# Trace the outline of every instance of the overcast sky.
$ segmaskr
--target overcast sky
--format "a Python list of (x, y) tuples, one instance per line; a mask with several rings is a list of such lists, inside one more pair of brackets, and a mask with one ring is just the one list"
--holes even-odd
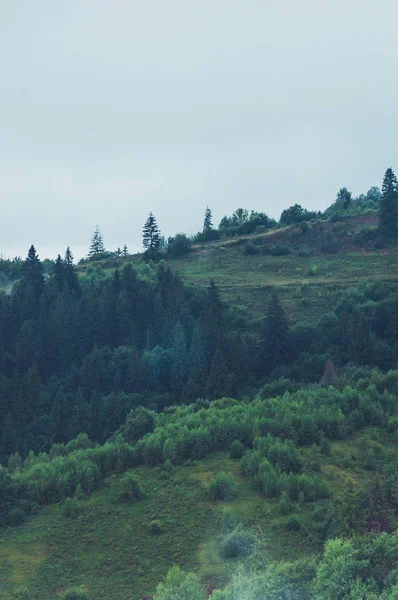
[(260, 210), (278, 219), (283, 209), (297, 202), (309, 209), (323, 209), (333, 201), (340, 186), (346, 186), (356, 195), (380, 183), (386, 167), (398, 168), (398, 36), (398, 3), (392, 0), (97, 0), (0, 0), (0, 254), (25, 256), (32, 242), (42, 258), (55, 256), (69, 244), (77, 259), (86, 254), (95, 225), (99, 225), (109, 250), (126, 243), (131, 250), (140, 249), (142, 224), (151, 209), (166, 237), (180, 231), (192, 234), (201, 228), (206, 204), (213, 209), (215, 223), (238, 207)]

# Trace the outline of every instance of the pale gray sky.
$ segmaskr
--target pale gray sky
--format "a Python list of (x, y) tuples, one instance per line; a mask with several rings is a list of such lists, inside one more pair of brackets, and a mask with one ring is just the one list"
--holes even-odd
[(206, 204), (213, 209), (215, 223), (238, 207), (264, 211), (278, 219), (282, 209), (297, 202), (310, 209), (323, 209), (332, 202), (340, 186), (347, 186), (355, 195), (379, 184), (387, 166), (398, 167), (397, 69), (398, 61), (398, 5), (395, 0), (55, 0), (0, 0), (0, 254), (25, 256), (30, 243), (35, 243), (41, 257), (54, 257), (69, 244), (78, 259), (86, 253), (94, 225), (99, 224), (109, 250), (126, 243), (130, 249), (140, 249), (142, 224), (151, 209), (166, 237), (180, 231), (194, 233), (200, 229)]

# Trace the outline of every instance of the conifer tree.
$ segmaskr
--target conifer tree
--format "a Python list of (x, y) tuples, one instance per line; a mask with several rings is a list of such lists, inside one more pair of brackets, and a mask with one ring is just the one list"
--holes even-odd
[(380, 203), (380, 209), (379, 213), (381, 229), (389, 236), (394, 237), (398, 237), (398, 186), (397, 179), (393, 171), (390, 167), (385, 174), (382, 186), (382, 197)]
[(175, 328), (172, 350), (172, 367), (171, 382), (173, 389), (180, 393), (185, 382), (188, 370), (188, 359), (186, 335), (179, 321), (178, 321)]
[(64, 284), (65, 280), (65, 266), (63, 261), (60, 255), (58, 254), (57, 258), (53, 266), (53, 276), (58, 290), (59, 292), (62, 288)]
[(259, 369), (260, 373), (264, 373), (287, 362), (290, 354), (289, 343), (289, 331), (285, 313), (277, 295), (274, 291), (271, 297), (261, 335), (259, 351)]
[(42, 292), (44, 287), (44, 282), (43, 269), (38, 255), (34, 246), (31, 244), (24, 266), (25, 277), (25, 281), (31, 286), (33, 291), (36, 298), (38, 298)]
[(105, 252), (105, 248), (104, 244), (103, 237), (97, 224), (93, 234), (90, 245), (89, 254), (89, 258), (95, 258), (99, 256)]
[(211, 209), (207, 206), (205, 212), (203, 227), (203, 231), (205, 232), (212, 229), (213, 228), (212, 217), (212, 213)]
[(80, 292), (80, 287), (77, 274), (73, 262), (74, 258), (72, 253), (70, 247), (68, 246), (65, 252), (64, 265), (65, 276), (65, 280), (70, 290), (74, 290), (76, 292)]
[(160, 231), (157, 225), (156, 218), (151, 211), (144, 225), (143, 230), (143, 246), (146, 251), (146, 255), (150, 258), (155, 259), (158, 255), (160, 243)]
[(208, 393), (210, 398), (213, 399), (221, 398), (229, 393), (229, 384), (228, 369), (220, 349), (217, 350), (212, 361), (208, 381)]
[(129, 256), (128, 255), (128, 248), (126, 244), (123, 246), (122, 255), (125, 257)]
[(7, 413), (3, 426), (1, 438), (1, 445), (0, 450), (2, 454), (7, 456), (15, 452), (17, 448), (17, 436), (16, 431), (14, 427), (12, 418), (10, 413)]

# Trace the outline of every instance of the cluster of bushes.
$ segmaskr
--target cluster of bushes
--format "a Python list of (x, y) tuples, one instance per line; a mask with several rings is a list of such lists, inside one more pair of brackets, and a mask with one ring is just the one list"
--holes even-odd
[(270, 244), (259, 246), (250, 241), (245, 244), (243, 248), (244, 254), (248, 255), (252, 255), (259, 254), (277, 256), (282, 256), (287, 255), (292, 253), (292, 249), (289, 245), (283, 244), (279, 241), (275, 244)]
[[(254, 488), (261, 493), (264, 497), (273, 498), (281, 496), (283, 510), (287, 508), (284, 505), (283, 496), (284, 492), (290, 500), (295, 500), (312, 501), (318, 498), (327, 498), (330, 494), (330, 488), (326, 480), (321, 479), (317, 474), (311, 476), (297, 473), (301, 470), (301, 461), (291, 463), (289, 459), (287, 462), (277, 461), (271, 462), (272, 458), (272, 453), (267, 455), (267, 451), (260, 446), (258, 450), (248, 450), (242, 459), (240, 465), (240, 469), (243, 474), (251, 478)], [(287, 453), (283, 452), (284, 456), (287, 457)], [(281, 447), (284, 443), (280, 442)]]

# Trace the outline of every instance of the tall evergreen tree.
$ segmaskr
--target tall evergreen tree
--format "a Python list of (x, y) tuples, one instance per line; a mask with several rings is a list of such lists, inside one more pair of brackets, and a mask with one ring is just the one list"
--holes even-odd
[(271, 297), (261, 335), (259, 351), (259, 370), (260, 374), (271, 371), (274, 368), (287, 362), (290, 354), (289, 343), (289, 331), (285, 313), (277, 295), (274, 291)]
[(382, 197), (380, 203), (380, 208), (379, 212), (381, 229), (390, 237), (398, 237), (398, 186), (397, 179), (392, 169), (388, 168), (385, 174), (382, 187)]
[(205, 212), (203, 227), (203, 231), (205, 232), (212, 229), (213, 228), (212, 217), (212, 213), (211, 209), (207, 206)]
[(158, 255), (160, 243), (160, 231), (157, 225), (156, 218), (151, 211), (144, 225), (143, 230), (143, 246), (146, 251), (146, 255), (150, 258), (155, 259)]
[(97, 225), (93, 234), (90, 245), (89, 254), (89, 258), (95, 258), (99, 256), (105, 252), (105, 247), (102, 235), (98, 226)]
[(122, 253), (123, 257), (127, 257), (128, 255), (128, 248), (126, 244), (123, 247)]
[(74, 291), (79, 295), (80, 291), (80, 287), (78, 278), (75, 267), (73, 263), (74, 259), (73, 255), (69, 246), (68, 246), (65, 252), (64, 265), (65, 276), (65, 280), (67, 284), (69, 289)]
[(180, 394), (185, 382), (187, 376), (189, 364), (188, 365), (189, 356), (187, 352), (187, 342), (185, 333), (179, 320), (175, 326), (172, 350), (172, 365), (171, 384), (173, 389), (179, 394)]
[(38, 298), (42, 292), (44, 287), (44, 283), (43, 268), (38, 255), (34, 246), (31, 244), (24, 266), (24, 277), (26, 282), (31, 286), (33, 291), (36, 298)]
[(63, 261), (60, 255), (58, 254), (57, 258), (53, 266), (52, 270), (55, 283), (57, 287), (58, 291), (62, 290), (65, 280), (65, 266)]
[(226, 364), (221, 351), (218, 348), (212, 361), (207, 384), (209, 397), (212, 399), (217, 399), (229, 394), (229, 381), (227, 365)]

